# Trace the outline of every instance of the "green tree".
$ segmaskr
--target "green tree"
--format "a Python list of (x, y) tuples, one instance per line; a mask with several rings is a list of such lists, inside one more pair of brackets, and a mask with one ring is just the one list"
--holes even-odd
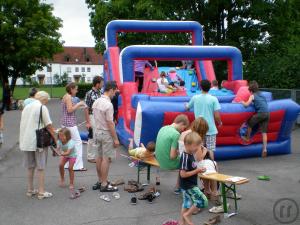
[(64, 72), (63, 75), (60, 76), (59, 74), (55, 74), (54, 77), (54, 83), (60, 86), (64, 86), (63, 87), (67, 85), (68, 81), (68, 73), (66, 72)]
[(61, 27), (61, 20), (52, 14), (53, 8), (51, 5), (42, 2), (38, 0), (0, 0), (0, 21), (1, 25), (0, 34), (0, 74), (2, 83), (8, 82), (8, 77), (12, 77), (11, 88), (13, 91), (17, 78), (25, 78), (33, 74), (36, 70), (41, 68), (52, 58), (53, 54), (62, 51), (62, 43), (59, 39), (60, 35), (57, 30)]
[(269, 12), (266, 12), (261, 19), (266, 25), (266, 29), (267, 34), (262, 41), (255, 46), (256, 49), (255, 54), (252, 55), (246, 66), (246, 77), (249, 78), (256, 79), (263, 87), (286, 88), (300, 88), (300, 71), (299, 73), (300, 59), (300, 1), (292, 0), (286, 1), (278, 0), (271, 4)]

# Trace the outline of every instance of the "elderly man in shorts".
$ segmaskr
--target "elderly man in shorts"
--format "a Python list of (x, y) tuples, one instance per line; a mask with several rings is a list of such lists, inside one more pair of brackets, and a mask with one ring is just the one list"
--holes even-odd
[(108, 176), (110, 163), (112, 159), (115, 159), (116, 155), (116, 149), (120, 144), (116, 133), (114, 119), (114, 110), (112, 105), (111, 100), (115, 95), (118, 90), (115, 82), (110, 81), (106, 82), (103, 95), (95, 101), (92, 107), (95, 124), (94, 136), (98, 151), (97, 152), (98, 155), (96, 159), (97, 170), (98, 178), (98, 182), (93, 186), (98, 186), (92, 188), (95, 190), (100, 188), (100, 192), (113, 192), (118, 190), (117, 187), (113, 187), (108, 181)]
[[(38, 199), (42, 199), (52, 197), (52, 193), (45, 191), (44, 184), (45, 177), (44, 172), (47, 163), (48, 147), (42, 148), (37, 148), (36, 130), (45, 127), (50, 133), (55, 143), (56, 143), (56, 139), (53, 126), (50, 117), (49, 112), (46, 106), (48, 102), (49, 96), (47, 92), (43, 91), (36, 92), (35, 98), (39, 101), (33, 101), (30, 105), (26, 106), (22, 112), (21, 120), (20, 125), (20, 138), (19, 136), (20, 149), (24, 154), (24, 165), (28, 170), (28, 187), (26, 195), (30, 197), (37, 194)], [(38, 177), (38, 190), (34, 189), (33, 185), (33, 181), (35, 169), (37, 169)], [(42, 115), (40, 125), (39, 122), (40, 114)]]

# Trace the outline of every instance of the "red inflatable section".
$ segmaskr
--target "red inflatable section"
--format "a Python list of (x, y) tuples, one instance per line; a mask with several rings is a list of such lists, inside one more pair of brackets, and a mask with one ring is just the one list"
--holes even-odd
[(245, 80), (236, 80), (232, 81), (223, 81), (222, 83), (222, 87), (223, 87), (227, 89), (231, 90), (236, 94), (238, 91), (240, 87), (244, 86), (248, 86), (248, 82)]
[(187, 115), (190, 122), (190, 123), (194, 121), (195, 117), (194, 118), (194, 113), (192, 112), (166, 112), (165, 111), (164, 116), (163, 126), (172, 124), (174, 120), (176, 117), (177, 116), (181, 114)]
[(110, 60), (111, 68), (112, 70), (113, 80), (115, 80), (117, 83), (119, 87), (121, 84), (119, 70), (119, 57), (120, 51), (118, 47), (110, 47), (108, 52), (109, 56), (108, 57)]
[[(242, 113), (221, 113), (221, 117), (223, 124), (222, 126), (218, 127), (217, 145), (239, 145), (243, 142), (239, 134), (240, 129), (243, 123), (244, 123), (255, 113), (247, 112)], [(285, 112), (284, 110), (275, 111), (270, 113), (270, 118), (267, 135), (268, 135), (268, 141), (276, 141), (281, 127), (281, 125)], [(190, 123), (194, 120), (194, 112), (165, 112), (164, 117), (163, 126), (172, 124), (176, 116), (180, 114), (184, 114), (188, 116)], [(261, 143), (262, 141), (261, 133), (257, 132), (252, 138), (251, 143)]]
[(142, 93), (146, 93), (157, 92), (158, 87), (156, 81), (159, 77), (159, 74), (158, 69), (156, 66), (153, 71), (148, 68), (147, 67), (144, 71), (144, 81), (143, 86)]
[(216, 79), (215, 73), (214, 70), (213, 64), (211, 60), (204, 60), (202, 61), (203, 63), (206, 74), (206, 76), (207, 80), (211, 81)]
[(137, 87), (135, 82), (127, 82), (123, 84), (120, 89), (122, 97), (122, 106), (123, 116), (125, 124), (125, 127), (130, 128), (131, 113), (132, 113), (131, 101), (132, 95), (136, 94), (137, 92)]

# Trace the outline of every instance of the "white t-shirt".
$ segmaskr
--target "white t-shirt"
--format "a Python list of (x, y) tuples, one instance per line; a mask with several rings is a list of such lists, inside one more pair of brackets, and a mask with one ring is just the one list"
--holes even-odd
[(157, 79), (157, 83), (158, 85), (159, 91), (164, 92), (168, 91), (167, 90), (167, 87), (165, 87), (169, 84), (166, 78), (164, 78), (164, 82), (162, 82), (162, 78), (158, 78), (160, 79)]
[(203, 166), (206, 170), (205, 173), (214, 173), (218, 172), (216, 170), (216, 162), (209, 159), (204, 159), (197, 163), (197, 167), (199, 168), (203, 168)]
[[(36, 131), (38, 128), (39, 119), (40, 113), (40, 109), (42, 105), (40, 101), (35, 101), (30, 104), (26, 106), (22, 112), (20, 126), (20, 135), (19, 140), (20, 150), (23, 151), (36, 151), (37, 147), (36, 136)], [(42, 114), (43, 120), (42, 120), (40, 125), (40, 129), (53, 123), (52, 122), (47, 107), (43, 105), (42, 110)]]

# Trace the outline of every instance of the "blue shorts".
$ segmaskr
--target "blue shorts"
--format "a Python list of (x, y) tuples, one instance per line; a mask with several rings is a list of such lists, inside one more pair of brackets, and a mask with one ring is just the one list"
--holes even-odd
[(199, 187), (196, 186), (192, 188), (187, 190), (182, 190), (183, 196), (183, 201), (182, 208), (188, 209), (192, 207), (192, 205), (194, 205), (198, 208), (206, 208), (208, 205), (208, 201), (206, 196), (200, 191)]

